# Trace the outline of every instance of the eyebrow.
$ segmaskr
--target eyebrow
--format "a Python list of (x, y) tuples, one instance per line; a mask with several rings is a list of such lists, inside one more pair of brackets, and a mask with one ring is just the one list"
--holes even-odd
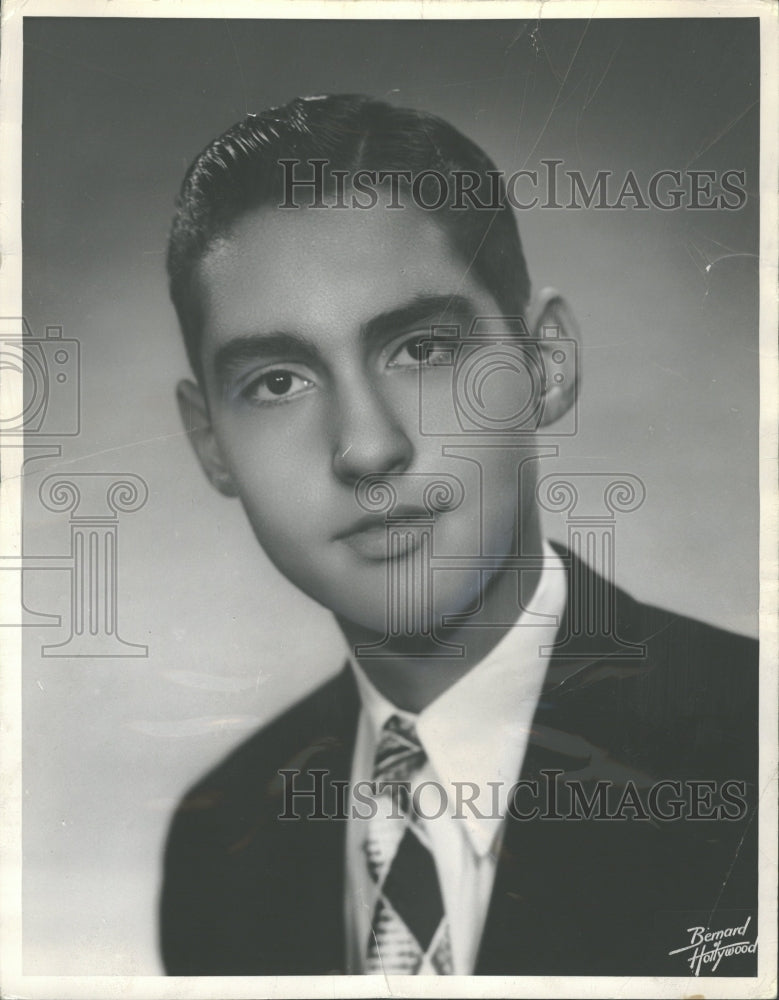
[(367, 322), (361, 330), (361, 338), (367, 341), (381, 339), (399, 329), (407, 329), (417, 324), (448, 315), (454, 317), (474, 314), (475, 308), (473, 302), (467, 297), (457, 294), (445, 295), (418, 295), (405, 305), (379, 314)]
[[(273, 356), (294, 356), (296, 360), (312, 362), (321, 358), (321, 353), (314, 342), (300, 333), (289, 331), (271, 331), (245, 334), (234, 337), (218, 349), (214, 358), (214, 368), (218, 381), (225, 382), (236, 371), (248, 364)], [(414, 297), (408, 303), (376, 315), (366, 322), (360, 329), (360, 340), (366, 343), (380, 341), (395, 332), (444, 316), (472, 316), (475, 310), (473, 302), (468, 298), (458, 294), (432, 295), (422, 294)]]

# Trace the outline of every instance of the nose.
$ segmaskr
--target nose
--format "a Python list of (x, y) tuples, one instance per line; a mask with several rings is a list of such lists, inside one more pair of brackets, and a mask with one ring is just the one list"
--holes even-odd
[(346, 483), (353, 484), (365, 474), (404, 471), (411, 463), (414, 456), (414, 445), (399, 419), (374, 383), (367, 380), (358, 385), (352, 384), (349, 389), (337, 402), (337, 412), (334, 425), (336, 430), (333, 454), (333, 469), (337, 478)]

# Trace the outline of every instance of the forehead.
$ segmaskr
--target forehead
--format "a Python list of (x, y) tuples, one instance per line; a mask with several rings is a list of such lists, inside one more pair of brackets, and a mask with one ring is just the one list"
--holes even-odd
[(265, 208), (242, 216), (199, 265), (197, 279), (202, 308), (204, 359), (233, 337), (266, 330), (298, 332), (313, 338), (337, 335), (345, 337), (369, 319), (405, 303), (421, 294), (467, 296), (493, 315), (498, 311), (493, 299), (469, 272), (468, 264), (452, 249), (448, 236), (430, 216), (417, 208), (387, 209), (378, 206), (374, 209), (293, 209)]

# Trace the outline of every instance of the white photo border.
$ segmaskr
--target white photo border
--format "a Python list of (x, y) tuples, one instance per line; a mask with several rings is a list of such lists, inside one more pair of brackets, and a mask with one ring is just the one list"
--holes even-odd
[[(760, 727), (760, 872), (759, 905), (760, 943), (757, 978), (699, 978), (579, 977), (307, 977), (25, 976), (22, 969), (21, 886), (21, 629), (3, 629), (0, 681), (0, 784), (2, 804), (0, 903), (1, 993), (8, 997), (243, 998), (268, 997), (563, 997), (671, 997), (705, 993), (707, 997), (768, 997), (776, 995), (777, 887), (777, 551), (779, 544), (777, 491), (779, 402), (777, 278), (779, 104), (779, 7), (770, 0), (508, 0), (242, 0), (11, 0), (2, 6), (2, 48), (0, 54), (0, 147), (3, 159), (0, 193), (0, 316), (22, 316), (21, 176), (23, 19), (39, 17), (366, 19), (639, 18), (736, 17), (759, 18), (761, 51), (760, 158), (760, 659), (761, 668)], [(23, 449), (3, 446), (0, 505), (0, 552), (20, 554), (21, 480)], [(3, 370), (0, 416), (21, 411), (21, 375)], [(0, 574), (0, 607), (21, 607), (21, 570)]]

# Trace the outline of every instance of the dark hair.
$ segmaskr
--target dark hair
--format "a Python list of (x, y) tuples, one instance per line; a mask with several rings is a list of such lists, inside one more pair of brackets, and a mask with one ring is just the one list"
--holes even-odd
[(491, 160), (478, 146), (446, 122), (428, 113), (399, 108), (361, 95), (332, 95), (312, 98), (295, 98), (289, 104), (246, 117), (213, 141), (195, 159), (183, 180), (169, 239), (167, 263), (171, 296), (179, 319), (192, 369), (201, 379), (199, 298), (194, 283), (196, 267), (216, 238), (228, 235), (231, 224), (246, 211), (271, 203), (280, 205), (284, 198), (282, 160), (327, 160), (328, 171), (411, 171), (413, 176), (432, 169), (446, 176), (456, 170), (477, 173), (482, 189), (490, 189), (489, 170), (498, 182), (498, 198), (487, 203), (490, 207), (439, 208), (430, 214), (447, 231), (454, 246), (507, 316), (522, 314), (529, 294), (529, 281), (514, 214), (505, 197), (505, 188)]

